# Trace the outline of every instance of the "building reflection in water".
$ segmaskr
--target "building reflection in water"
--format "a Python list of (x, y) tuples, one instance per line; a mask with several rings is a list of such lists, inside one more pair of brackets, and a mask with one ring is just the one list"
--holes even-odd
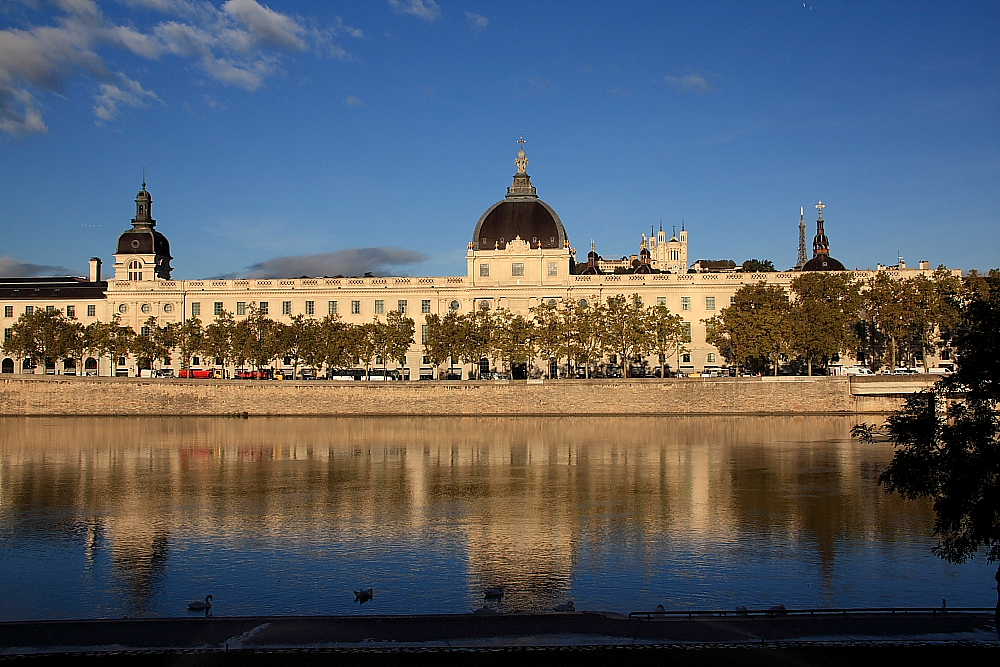
[[(266, 581), (233, 583), (232, 596), (250, 596), (253, 586), (286, 591), (281, 602), (246, 602), (246, 613), (306, 612), (292, 600), (308, 586), (309, 568), (326, 576), (375, 576), (363, 564), (373, 560), (398, 569), (391, 584), (401, 590), (396, 611), (462, 611), (481, 603), (483, 587), (503, 585), (505, 609), (539, 609), (598, 588), (605, 601), (617, 594), (633, 598), (627, 603), (721, 604), (730, 597), (759, 604), (781, 560), (788, 557), (799, 600), (845, 603), (838, 587), (838, 560), (856, 544), (877, 543), (882, 550), (930, 531), (928, 506), (884, 495), (873, 481), (892, 454), (888, 445), (862, 446), (849, 440), (849, 417), (623, 418), (277, 418), (248, 420), (207, 418), (0, 420), (0, 521), (6, 535), (35, 543), (64, 529), (77, 536), (84, 569), (92, 569), (101, 549), (107, 549), (111, 578), (118, 582), (126, 614), (176, 613), (164, 587), (195, 587), (192, 570), (251, 569)], [(435, 576), (462, 590), (434, 594)], [(297, 573), (287, 559), (308, 561)], [(206, 574), (205, 585), (229, 585)], [(82, 601), (77, 615), (91, 615)]]

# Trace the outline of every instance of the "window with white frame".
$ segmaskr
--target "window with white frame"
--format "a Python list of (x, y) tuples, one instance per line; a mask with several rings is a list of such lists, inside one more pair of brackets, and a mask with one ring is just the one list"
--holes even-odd
[(213, 314), (217, 316), (222, 315), (224, 311), (223, 308), (223, 302), (214, 302), (213, 310)]
[(361, 304), (360, 300), (353, 300), (351, 303), (351, 314), (360, 314), (361, 310)]
[(397, 311), (402, 314), (405, 314), (407, 311), (407, 300), (397, 300)]
[(191, 302), (191, 316), (201, 316), (201, 306), (200, 302)]
[(716, 297), (712, 296), (708, 297), (705, 297), (705, 306), (706, 310), (710, 310), (711, 311), (716, 309)]
[(687, 311), (691, 310), (691, 297), (683, 296), (685, 297), (681, 297), (681, 311)]
[(374, 305), (374, 310), (375, 314), (383, 314), (385, 311), (384, 304), (384, 300), (375, 300)]
[(431, 313), (431, 300), (426, 299), (421, 301), (421, 313), (426, 314)]
[(489, 277), (490, 273), (490, 268), (488, 263), (482, 263), (479, 267), (479, 273), (480, 277)]
[(315, 315), (315, 301), (307, 300), (305, 303), (305, 315)]
[(328, 315), (336, 315), (338, 312), (338, 301), (328, 301)]
[(96, 317), (96, 305), (92, 304), (88, 305), (87, 306), (87, 316), (90, 317)]
[(236, 315), (246, 315), (246, 302), (237, 302), (236, 307)]
[(291, 315), (292, 304), (291, 301), (282, 301), (282, 315)]
[(551, 277), (552, 276), (558, 276), (558, 262), (548, 262), (547, 267), (547, 275)]
[(142, 281), (142, 263), (138, 260), (131, 260), (128, 265), (128, 281)]
[(267, 302), (260, 302), (259, 305), (259, 312), (263, 315), (267, 315), (269, 311), (269, 303)]
[(658, 296), (657, 298), (656, 305), (659, 306), (666, 306), (666, 297), (664, 296)]
[(524, 276), (524, 269), (525, 265), (521, 262), (514, 262), (511, 266), (511, 275), (516, 277), (517, 276)]

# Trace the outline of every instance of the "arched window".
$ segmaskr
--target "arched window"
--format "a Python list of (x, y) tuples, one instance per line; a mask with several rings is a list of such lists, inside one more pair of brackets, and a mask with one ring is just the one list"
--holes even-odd
[(128, 281), (142, 281), (142, 263), (138, 260), (131, 260), (128, 265)]
[(9, 358), (5, 358), (2, 362), (2, 367), (0, 367), (0, 373), (7, 374), (12, 374), (14, 371), (14, 363), (13, 359)]
[(88, 357), (85, 361), (84, 365), (85, 371), (96, 371), (98, 367), (98, 363), (96, 359), (92, 357)]

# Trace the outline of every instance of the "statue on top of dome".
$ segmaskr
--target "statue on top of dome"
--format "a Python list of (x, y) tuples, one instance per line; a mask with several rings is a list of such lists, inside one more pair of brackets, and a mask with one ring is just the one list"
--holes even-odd
[(518, 170), (518, 174), (526, 174), (526, 169), (529, 162), (523, 149), (523, 144), (526, 143), (522, 135), (517, 142), (521, 145), (521, 147), (515, 160), (515, 164)]

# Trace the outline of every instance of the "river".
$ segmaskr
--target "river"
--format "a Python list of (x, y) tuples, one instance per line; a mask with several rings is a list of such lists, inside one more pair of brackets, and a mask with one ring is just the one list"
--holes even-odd
[[(874, 482), (893, 454), (889, 443), (862, 444), (849, 439), (850, 417), (707, 417), (419, 418), (0, 418), (0, 620), (185, 615), (187, 601), (213, 594), (215, 615), (463, 613), (485, 605), (500, 611), (542, 610), (572, 599), (578, 610), (725, 609), (783, 604), (796, 608), (914, 606), (994, 606), (992, 569), (982, 558), (958, 566), (931, 555), (933, 517), (929, 503), (886, 495)], [(364, 604), (355, 602), (352, 590), (372, 587), (376, 596)], [(483, 602), (483, 590), (503, 586), (503, 600)]]

